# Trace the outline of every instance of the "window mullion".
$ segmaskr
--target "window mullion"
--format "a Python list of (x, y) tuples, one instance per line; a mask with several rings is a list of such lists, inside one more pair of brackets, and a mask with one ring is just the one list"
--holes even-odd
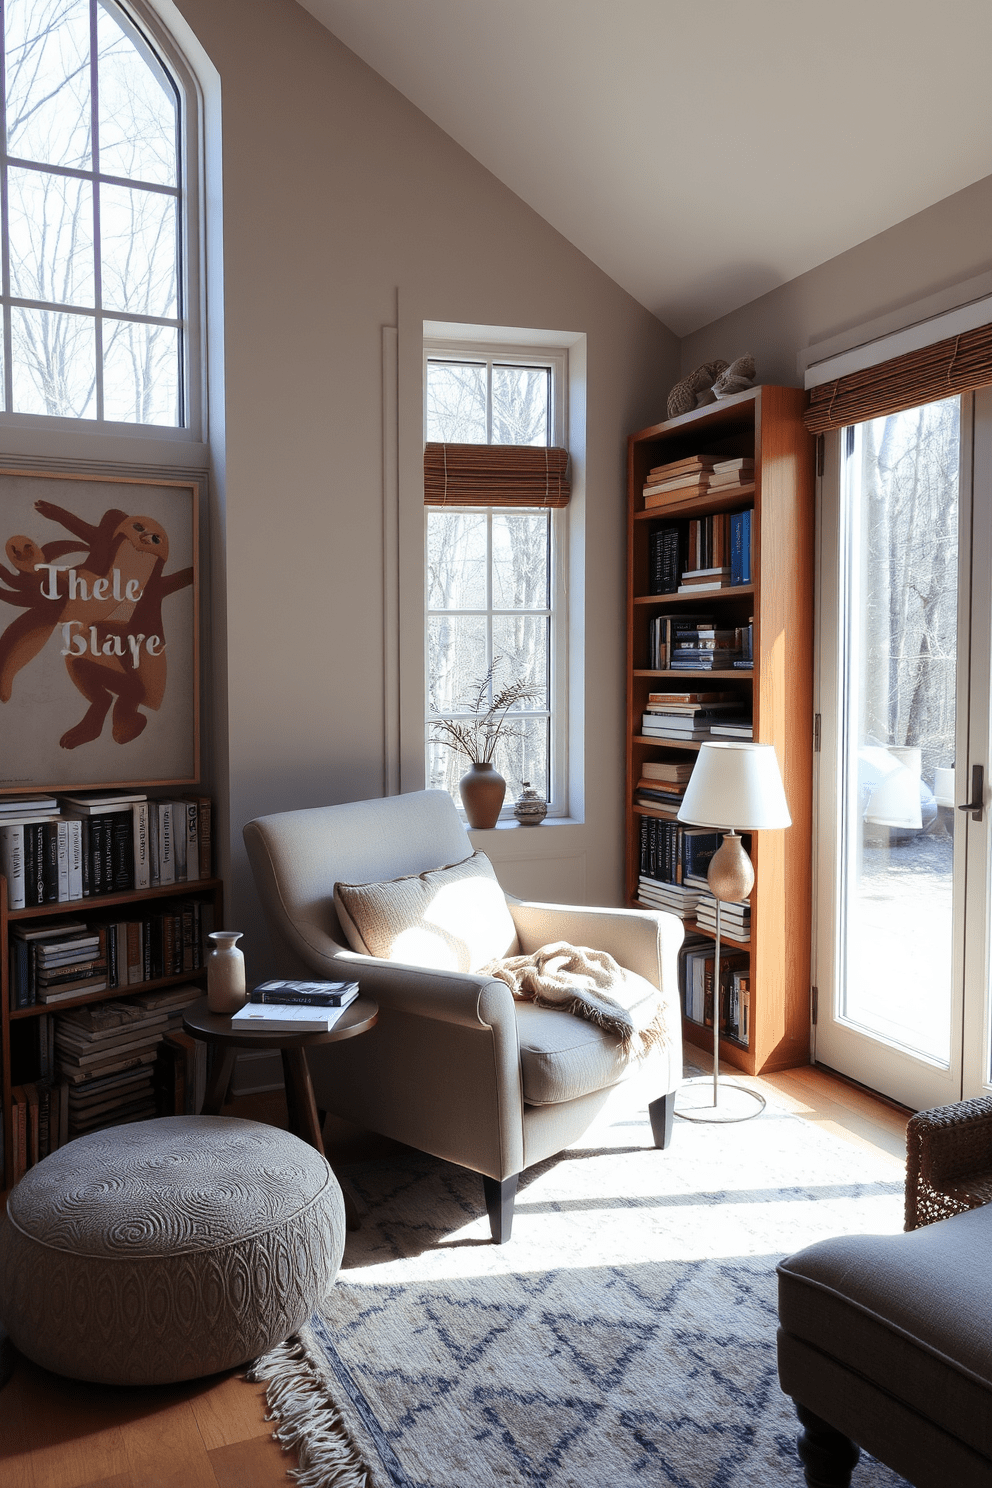
[(94, 343), (96, 390), (96, 420), (102, 422), (104, 418), (102, 290), (101, 209), (99, 175), (100, 159), (99, 148), (98, 38), (97, 0), (90, 0), (90, 21), (91, 157), (94, 174), (92, 190), (93, 197), (94, 302), (96, 313), (94, 327)]
[(494, 658), (493, 641), (493, 587), (492, 564), (492, 526), (493, 512), (490, 507), (486, 513), (486, 625), (487, 629), (486, 644), (486, 657), (487, 669), (490, 673), (489, 688), (489, 703), (493, 701), (493, 681), (491, 670)]
[(487, 357), (486, 421), (486, 439), (487, 445), (492, 445), (492, 397), (493, 363), (492, 357)]

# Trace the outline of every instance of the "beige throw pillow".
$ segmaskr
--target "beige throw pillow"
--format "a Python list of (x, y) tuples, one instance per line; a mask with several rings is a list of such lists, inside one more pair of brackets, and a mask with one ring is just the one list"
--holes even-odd
[(478, 850), (462, 862), (381, 883), (334, 884), (334, 904), (351, 949), (378, 958), (441, 970), (472, 971), (492, 960), (516, 953), (518, 946), (515, 927), (490, 861)]

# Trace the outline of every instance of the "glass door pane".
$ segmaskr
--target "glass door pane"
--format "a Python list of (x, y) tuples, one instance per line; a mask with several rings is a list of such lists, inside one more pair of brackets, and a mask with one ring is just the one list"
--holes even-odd
[(845, 431), (841, 500), (841, 561), (846, 634), (842, 641), (840, 704), (840, 895), (837, 1017), (851, 1028), (943, 1069), (950, 1068), (954, 988), (954, 861), (960, 418), (959, 399), (953, 398), (857, 425)]

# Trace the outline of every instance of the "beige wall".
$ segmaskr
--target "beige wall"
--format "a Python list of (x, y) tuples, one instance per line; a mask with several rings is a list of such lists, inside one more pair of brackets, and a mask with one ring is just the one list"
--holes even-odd
[[(240, 840), (242, 823), (259, 813), (381, 795), (384, 777), (384, 660), (395, 640), (383, 628), (382, 327), (397, 325), (400, 304), (427, 318), (569, 331), (587, 338), (586, 554), (586, 710), (589, 721), (584, 826), (542, 828), (527, 853), (544, 855), (520, 874), (552, 900), (581, 890), (588, 901), (619, 902), (621, 884), (624, 526), (625, 435), (659, 417), (678, 364), (675, 337), (291, 0), (179, 0), (179, 7), (218, 74), (222, 125), (224, 346), (222, 391), (216, 374), (210, 398), (223, 397), (223, 421), (212, 422), (217, 490), (222, 506), (216, 592), (227, 599), (217, 623), (215, 780), (230, 847), (228, 920), (250, 927), (258, 950), (249, 974), (267, 971)], [(401, 483), (401, 567), (407, 576), (421, 573), (419, 497), (408, 475)], [(419, 423), (419, 389), (400, 381), (400, 429)], [(493, 851), (514, 858), (513, 832), (505, 832)], [(409, 365), (410, 347), (400, 344), (400, 365)]]
[(683, 373), (718, 355), (730, 359), (750, 350), (755, 354), (760, 382), (802, 386), (795, 358), (803, 349), (919, 301), (966, 280), (987, 273), (992, 266), (992, 179), (991, 175), (682, 339), (681, 362)]

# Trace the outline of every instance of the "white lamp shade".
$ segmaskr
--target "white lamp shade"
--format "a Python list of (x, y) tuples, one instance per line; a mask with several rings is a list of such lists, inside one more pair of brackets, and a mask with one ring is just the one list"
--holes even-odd
[(739, 741), (703, 742), (678, 814), (678, 820), (716, 830), (744, 832), (789, 827), (791, 821), (774, 747), (769, 744)]

